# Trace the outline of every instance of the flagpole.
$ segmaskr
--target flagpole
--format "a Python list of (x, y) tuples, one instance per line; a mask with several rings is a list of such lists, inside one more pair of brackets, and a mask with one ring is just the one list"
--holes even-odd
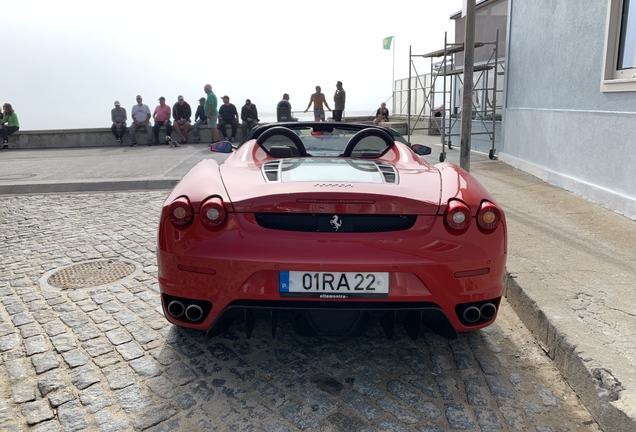
[(383, 49), (387, 50), (388, 49), (393, 49), (392, 79), (391, 86), (391, 95), (387, 101), (393, 98), (393, 111), (395, 111), (395, 105), (394, 107), (395, 101), (394, 95), (395, 75), (395, 35), (394, 35), (383, 38)]
[[(393, 65), (392, 70), (391, 97), (393, 101), (392, 105), (395, 105), (395, 101), (393, 97), (394, 95), (394, 77), (395, 57), (395, 36), (394, 34), (392, 39), (393, 45)], [(393, 112), (395, 112), (395, 106), (393, 106)]]

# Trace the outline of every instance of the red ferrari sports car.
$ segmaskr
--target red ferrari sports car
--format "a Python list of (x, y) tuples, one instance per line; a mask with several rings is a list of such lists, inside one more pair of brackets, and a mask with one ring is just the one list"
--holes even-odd
[(504, 286), (503, 277), (507, 249), (505, 215), (489, 193), (467, 172), (448, 162), (430, 166), (420, 155), (431, 153), (428, 147), (403, 142), (381, 127), (356, 124), (299, 122), (271, 124), (259, 127), (222, 163), (210, 159), (200, 162), (187, 173), (164, 202), (157, 237), (158, 278), (165, 317), (174, 324), (218, 334), (238, 318), (244, 319), (247, 335), (251, 337), (256, 317), (268, 317), (274, 336), (278, 319), (287, 318), (301, 335), (362, 336), (370, 320), (378, 320), (389, 338), (400, 325), (414, 339), (424, 325), (449, 338), (491, 324), (496, 317)]

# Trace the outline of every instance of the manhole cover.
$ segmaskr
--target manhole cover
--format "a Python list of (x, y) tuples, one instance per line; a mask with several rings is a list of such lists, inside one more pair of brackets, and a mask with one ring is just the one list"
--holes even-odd
[(128, 262), (115, 260), (106, 260), (102, 261), (95, 261), (78, 264), (68, 267), (56, 272), (49, 277), (47, 282), (50, 286), (63, 289), (76, 289), (103, 285), (111, 283), (124, 278), (132, 274), (136, 268), (134, 264)]

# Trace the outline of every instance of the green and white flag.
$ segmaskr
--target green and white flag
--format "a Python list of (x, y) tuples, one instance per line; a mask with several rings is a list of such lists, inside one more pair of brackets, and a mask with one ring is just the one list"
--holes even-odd
[(384, 38), (382, 42), (383, 44), (383, 49), (388, 50), (391, 48), (391, 44), (394, 36), (390, 36), (385, 38)]

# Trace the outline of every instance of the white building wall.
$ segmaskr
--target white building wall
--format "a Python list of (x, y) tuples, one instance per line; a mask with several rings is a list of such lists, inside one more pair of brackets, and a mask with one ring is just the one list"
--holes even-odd
[(607, 2), (596, 0), (552, 0), (539, 2), (532, 0), (510, 0), (507, 63), (506, 67), (507, 83), (504, 105), (503, 144), (499, 159), (636, 220), (636, 92), (603, 93), (599, 90), (603, 63), (607, 12)]

